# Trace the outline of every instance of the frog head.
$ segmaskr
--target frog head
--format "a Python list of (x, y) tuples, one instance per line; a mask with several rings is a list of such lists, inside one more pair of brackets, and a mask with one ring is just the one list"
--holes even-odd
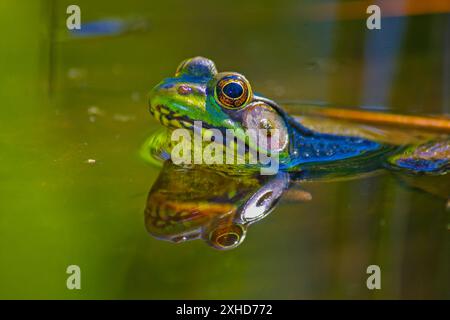
[[(227, 129), (232, 129), (237, 139), (246, 139), (246, 129), (265, 129), (271, 151), (282, 152), (286, 150), (289, 143), (288, 131), (284, 116), (274, 102), (253, 93), (250, 83), (243, 75), (235, 72), (218, 72), (213, 61), (203, 57), (195, 57), (183, 61), (178, 67), (174, 76), (164, 80), (154, 87), (150, 94), (150, 113), (163, 125), (169, 128), (182, 128), (193, 129), (195, 120), (201, 122), (202, 128), (220, 130), (224, 136)], [(278, 140), (274, 143), (270, 143), (270, 135), (273, 129), (279, 130)]]

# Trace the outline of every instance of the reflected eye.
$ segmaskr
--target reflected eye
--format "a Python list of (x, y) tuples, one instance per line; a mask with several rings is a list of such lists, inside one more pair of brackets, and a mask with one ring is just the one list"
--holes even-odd
[(231, 246), (233, 246), (239, 242), (240, 237), (238, 233), (233, 232), (229, 232), (227, 233), (221, 234), (214, 239), (216, 243), (222, 247), (227, 248)]
[(243, 76), (235, 74), (231, 74), (223, 77), (218, 81), (215, 89), (215, 93), (216, 99), (220, 105), (226, 108), (231, 109), (238, 109), (242, 107), (250, 100), (252, 95), (250, 86), (247, 80)]
[(237, 224), (228, 224), (226, 225), (220, 225), (215, 227), (209, 234), (209, 239), (208, 243), (212, 246), (216, 248), (216, 249), (225, 250), (231, 249), (237, 247), (244, 240), (245, 236), (245, 227), (241, 225)]

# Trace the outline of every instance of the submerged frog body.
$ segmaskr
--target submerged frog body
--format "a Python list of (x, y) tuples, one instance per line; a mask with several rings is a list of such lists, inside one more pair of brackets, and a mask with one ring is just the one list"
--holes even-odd
[[(298, 178), (313, 178), (317, 176), (332, 175), (340, 172), (345, 174), (370, 171), (382, 168), (398, 169), (410, 173), (443, 174), (448, 171), (450, 164), (450, 141), (447, 135), (436, 136), (430, 141), (416, 141), (408, 143), (395, 143), (379, 137), (356, 133), (316, 130), (289, 115), (273, 101), (253, 93), (250, 83), (243, 75), (232, 72), (218, 72), (212, 60), (201, 57), (196, 57), (182, 62), (173, 77), (165, 79), (152, 90), (150, 96), (150, 113), (169, 130), (151, 138), (148, 147), (155, 158), (169, 159), (174, 144), (170, 139), (170, 130), (178, 128), (193, 129), (195, 121), (200, 121), (204, 130), (216, 130), (223, 133), (228, 129), (234, 130), (237, 139), (245, 140), (245, 152), (261, 148), (256, 142), (246, 140), (245, 132), (249, 129), (266, 129), (268, 140), (273, 129), (278, 129), (279, 138), (276, 144), (268, 144), (264, 152), (278, 152), (280, 170), (296, 173)], [(249, 167), (243, 167), (239, 171), (245, 171)]]

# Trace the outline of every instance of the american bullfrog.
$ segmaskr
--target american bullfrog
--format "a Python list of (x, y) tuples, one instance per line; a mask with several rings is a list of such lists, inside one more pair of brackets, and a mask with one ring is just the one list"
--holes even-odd
[[(193, 130), (195, 121), (201, 122), (203, 131), (215, 130), (223, 133), (229, 129), (234, 130), (237, 139), (245, 140), (245, 153), (262, 147), (253, 141), (249, 142), (245, 134), (246, 130), (264, 128), (268, 138), (274, 129), (278, 130), (278, 138), (275, 144), (268, 143), (262, 153), (276, 152), (279, 159), (279, 169), (293, 173), (300, 179), (328, 176), (345, 175), (370, 171), (382, 168), (387, 168), (415, 174), (445, 174), (450, 166), (450, 140), (447, 134), (436, 134), (424, 137), (420, 135), (416, 136), (406, 134), (402, 141), (395, 141), (395, 133), (386, 134), (378, 130), (369, 130), (365, 127), (333, 126), (325, 127), (318, 120), (315, 125), (308, 125), (308, 119), (294, 118), (273, 101), (253, 92), (249, 81), (241, 74), (234, 72), (218, 72), (213, 61), (202, 57), (195, 57), (182, 62), (177, 69), (174, 77), (167, 78), (153, 88), (150, 94), (150, 112), (167, 130), (150, 138), (145, 153), (151, 153), (154, 158), (168, 159), (174, 146), (170, 133), (172, 129), (183, 128)], [(231, 171), (240, 173), (250, 171), (254, 166), (233, 166)], [(216, 169), (230, 171), (230, 166), (220, 165)]]
[[(402, 176), (402, 180), (408, 183), (409, 177), (420, 176), (445, 175), (449, 169), (450, 151), (449, 126), (447, 120), (429, 119), (401, 118), (426, 124), (438, 120), (440, 132), (377, 127), (330, 119), (330, 112), (318, 112), (319, 116), (301, 109), (301, 116), (291, 116), (276, 103), (253, 92), (247, 79), (238, 73), (218, 73), (213, 62), (207, 58), (198, 57), (182, 61), (174, 77), (164, 80), (153, 89), (150, 96), (150, 112), (166, 129), (151, 136), (142, 148), (142, 155), (148, 161), (165, 160), (159, 176), (149, 192), (145, 213), (146, 229), (157, 238), (174, 242), (200, 239), (217, 249), (232, 249), (241, 244), (245, 238), (248, 226), (266, 217), (274, 208), (282, 196), (295, 201), (308, 201), (312, 199), (311, 194), (299, 188), (299, 182), (312, 181), (323, 181), (359, 177), (386, 169)], [(247, 166), (216, 166), (195, 164), (188, 166), (174, 165), (170, 156), (174, 146), (170, 136), (174, 129), (181, 128), (193, 130), (195, 121), (201, 121), (205, 130), (217, 130), (232, 129), (240, 131), (250, 128), (278, 128), (282, 134), (276, 147), (280, 154), (280, 171), (273, 175), (260, 175)], [(442, 190), (422, 185), (418, 188), (448, 200), (448, 187)], [(370, 120), (377, 118), (377, 113)]]

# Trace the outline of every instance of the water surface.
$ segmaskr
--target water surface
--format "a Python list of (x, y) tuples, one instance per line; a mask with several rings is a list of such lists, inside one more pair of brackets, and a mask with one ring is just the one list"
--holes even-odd
[[(147, 28), (117, 35), (72, 38), (65, 28), (65, 9), (70, 1), (4, 2), (0, 4), (0, 27), (4, 32), (0, 54), (0, 94), (2, 105), (0, 139), (0, 298), (296, 298), (450, 298), (450, 263), (449, 212), (446, 208), (445, 192), (448, 188), (448, 177), (428, 178), (403, 178), (388, 172), (361, 179), (325, 183), (313, 182), (302, 187), (313, 195), (309, 202), (281, 202), (270, 216), (251, 227), (244, 243), (237, 249), (225, 252), (214, 250), (198, 240), (178, 245), (154, 239), (144, 229), (144, 213), (147, 194), (161, 169), (146, 165), (139, 157), (139, 149), (144, 140), (159, 127), (147, 112), (147, 93), (153, 85), (174, 72), (178, 63), (186, 57), (202, 55), (213, 59), (220, 70), (234, 70), (246, 75), (256, 90), (278, 101), (321, 101), (334, 106), (365, 107), (412, 114), (441, 114), (449, 112), (449, 14), (385, 18), (381, 32), (369, 33), (362, 19), (333, 19), (320, 22), (301, 14), (312, 1), (296, 1), (245, 3), (230, 1), (225, 6), (205, 1), (192, 11), (192, 3), (167, 1), (157, 3), (132, 0), (125, 2), (79, 1), (84, 22), (111, 18), (147, 20)], [(82, 272), (82, 291), (69, 291), (66, 287), (66, 267), (72, 264), (80, 265)], [(382, 291), (369, 291), (366, 286), (366, 267), (373, 263), (382, 268)]]

